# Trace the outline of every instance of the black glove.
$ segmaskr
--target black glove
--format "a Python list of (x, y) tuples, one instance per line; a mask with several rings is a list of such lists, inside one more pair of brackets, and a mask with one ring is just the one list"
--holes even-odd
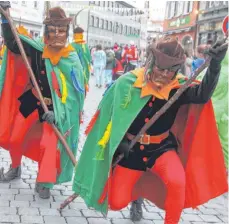
[(9, 8), (11, 8), (11, 6), (10, 1), (0, 1), (0, 6), (5, 10)]
[(128, 140), (124, 138), (119, 145), (117, 149), (117, 152), (121, 154), (123, 153), (124, 154), (124, 158), (125, 158), (127, 159), (131, 150), (129, 148), (129, 142)]
[(53, 124), (55, 122), (55, 118), (54, 113), (53, 111), (49, 111), (45, 113), (44, 113), (42, 117), (42, 119), (46, 121), (50, 124)]
[(225, 44), (225, 40), (223, 39), (224, 40), (220, 40), (216, 42), (213, 46), (205, 51), (205, 53), (211, 56), (213, 61), (214, 61), (220, 64), (221, 62), (224, 58), (226, 54), (228, 48), (228, 44)]

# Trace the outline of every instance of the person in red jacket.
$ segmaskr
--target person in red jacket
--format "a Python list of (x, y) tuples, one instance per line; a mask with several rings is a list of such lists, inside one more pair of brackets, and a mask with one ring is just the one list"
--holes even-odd
[(137, 48), (132, 40), (131, 42), (130, 40), (130, 46), (128, 50), (126, 52), (127, 64), (125, 68), (125, 73), (129, 71), (133, 70), (137, 67), (138, 57), (138, 53)]

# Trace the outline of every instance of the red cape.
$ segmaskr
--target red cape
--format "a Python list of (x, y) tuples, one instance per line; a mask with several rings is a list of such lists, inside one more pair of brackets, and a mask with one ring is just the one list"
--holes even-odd
[[(172, 130), (179, 142), (179, 155), (185, 169), (186, 175), (186, 195), (185, 208), (190, 207), (194, 208), (228, 191), (227, 179), (223, 153), (218, 135), (212, 103), (210, 102), (204, 105), (186, 105), (181, 108), (178, 113)], [(166, 195), (166, 190), (164, 185), (160, 178), (148, 171), (147, 170), (135, 186), (132, 200), (135, 200), (140, 197), (145, 198), (156, 204), (159, 208), (164, 208), (164, 203)]]
[[(14, 125), (15, 118), (19, 111), (20, 102), (18, 99), (25, 91), (29, 83), (29, 75), (26, 67), (21, 56), (14, 54), (8, 50), (6, 66), (5, 79), (2, 91), (0, 98), (0, 146), (7, 150), (10, 150), (11, 156), (18, 156), (18, 165), (20, 165), (20, 156), (18, 155), (23, 155), (35, 161), (39, 162), (40, 168), (38, 178), (38, 182), (46, 182), (55, 183), (57, 174), (56, 172), (58, 161), (49, 158), (60, 158), (56, 155), (57, 151), (56, 148), (57, 142), (50, 143), (49, 136), (42, 136), (42, 129), (46, 127), (47, 135), (53, 135), (52, 127), (45, 123), (42, 126), (40, 122), (36, 122), (28, 132), (25, 138), (21, 139), (21, 143), (23, 143), (23, 148), (15, 147), (9, 148), (9, 142), (13, 130), (17, 129), (19, 134), (20, 129), (27, 127), (16, 126)], [(31, 119), (38, 119), (38, 115), (37, 110), (30, 115)], [(43, 150), (45, 149), (44, 145), (49, 146), (48, 150)], [(50, 144), (56, 144), (52, 146)]]

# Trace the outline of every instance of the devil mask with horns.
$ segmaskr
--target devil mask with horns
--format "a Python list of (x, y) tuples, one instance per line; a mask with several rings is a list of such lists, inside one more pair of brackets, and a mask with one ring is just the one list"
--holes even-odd
[(64, 47), (65, 47), (69, 33), (69, 25), (72, 19), (71, 18), (67, 18), (65, 13), (63, 9), (59, 7), (55, 7), (50, 9), (47, 16), (43, 22), (44, 25), (45, 23), (45, 27), (44, 40), (46, 45), (54, 49), (60, 49)]
[(157, 44), (149, 47), (149, 53), (146, 64), (146, 70), (145, 77), (146, 81), (150, 81), (152, 83), (153, 87), (159, 90), (161, 89), (170, 83), (175, 77), (182, 64), (184, 63), (185, 59), (184, 51), (181, 45), (176, 38), (164, 38), (160, 40), (159, 40)]

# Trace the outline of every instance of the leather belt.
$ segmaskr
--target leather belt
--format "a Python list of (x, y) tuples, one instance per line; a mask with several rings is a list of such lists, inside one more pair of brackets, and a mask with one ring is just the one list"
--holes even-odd
[[(146, 145), (153, 144), (157, 144), (161, 143), (162, 140), (166, 139), (169, 135), (169, 131), (166, 132), (159, 135), (153, 136), (148, 135), (144, 134), (143, 137), (142, 135), (138, 142), (141, 144)], [(135, 137), (136, 136), (129, 133), (127, 133), (126, 136), (129, 140), (133, 140)]]

